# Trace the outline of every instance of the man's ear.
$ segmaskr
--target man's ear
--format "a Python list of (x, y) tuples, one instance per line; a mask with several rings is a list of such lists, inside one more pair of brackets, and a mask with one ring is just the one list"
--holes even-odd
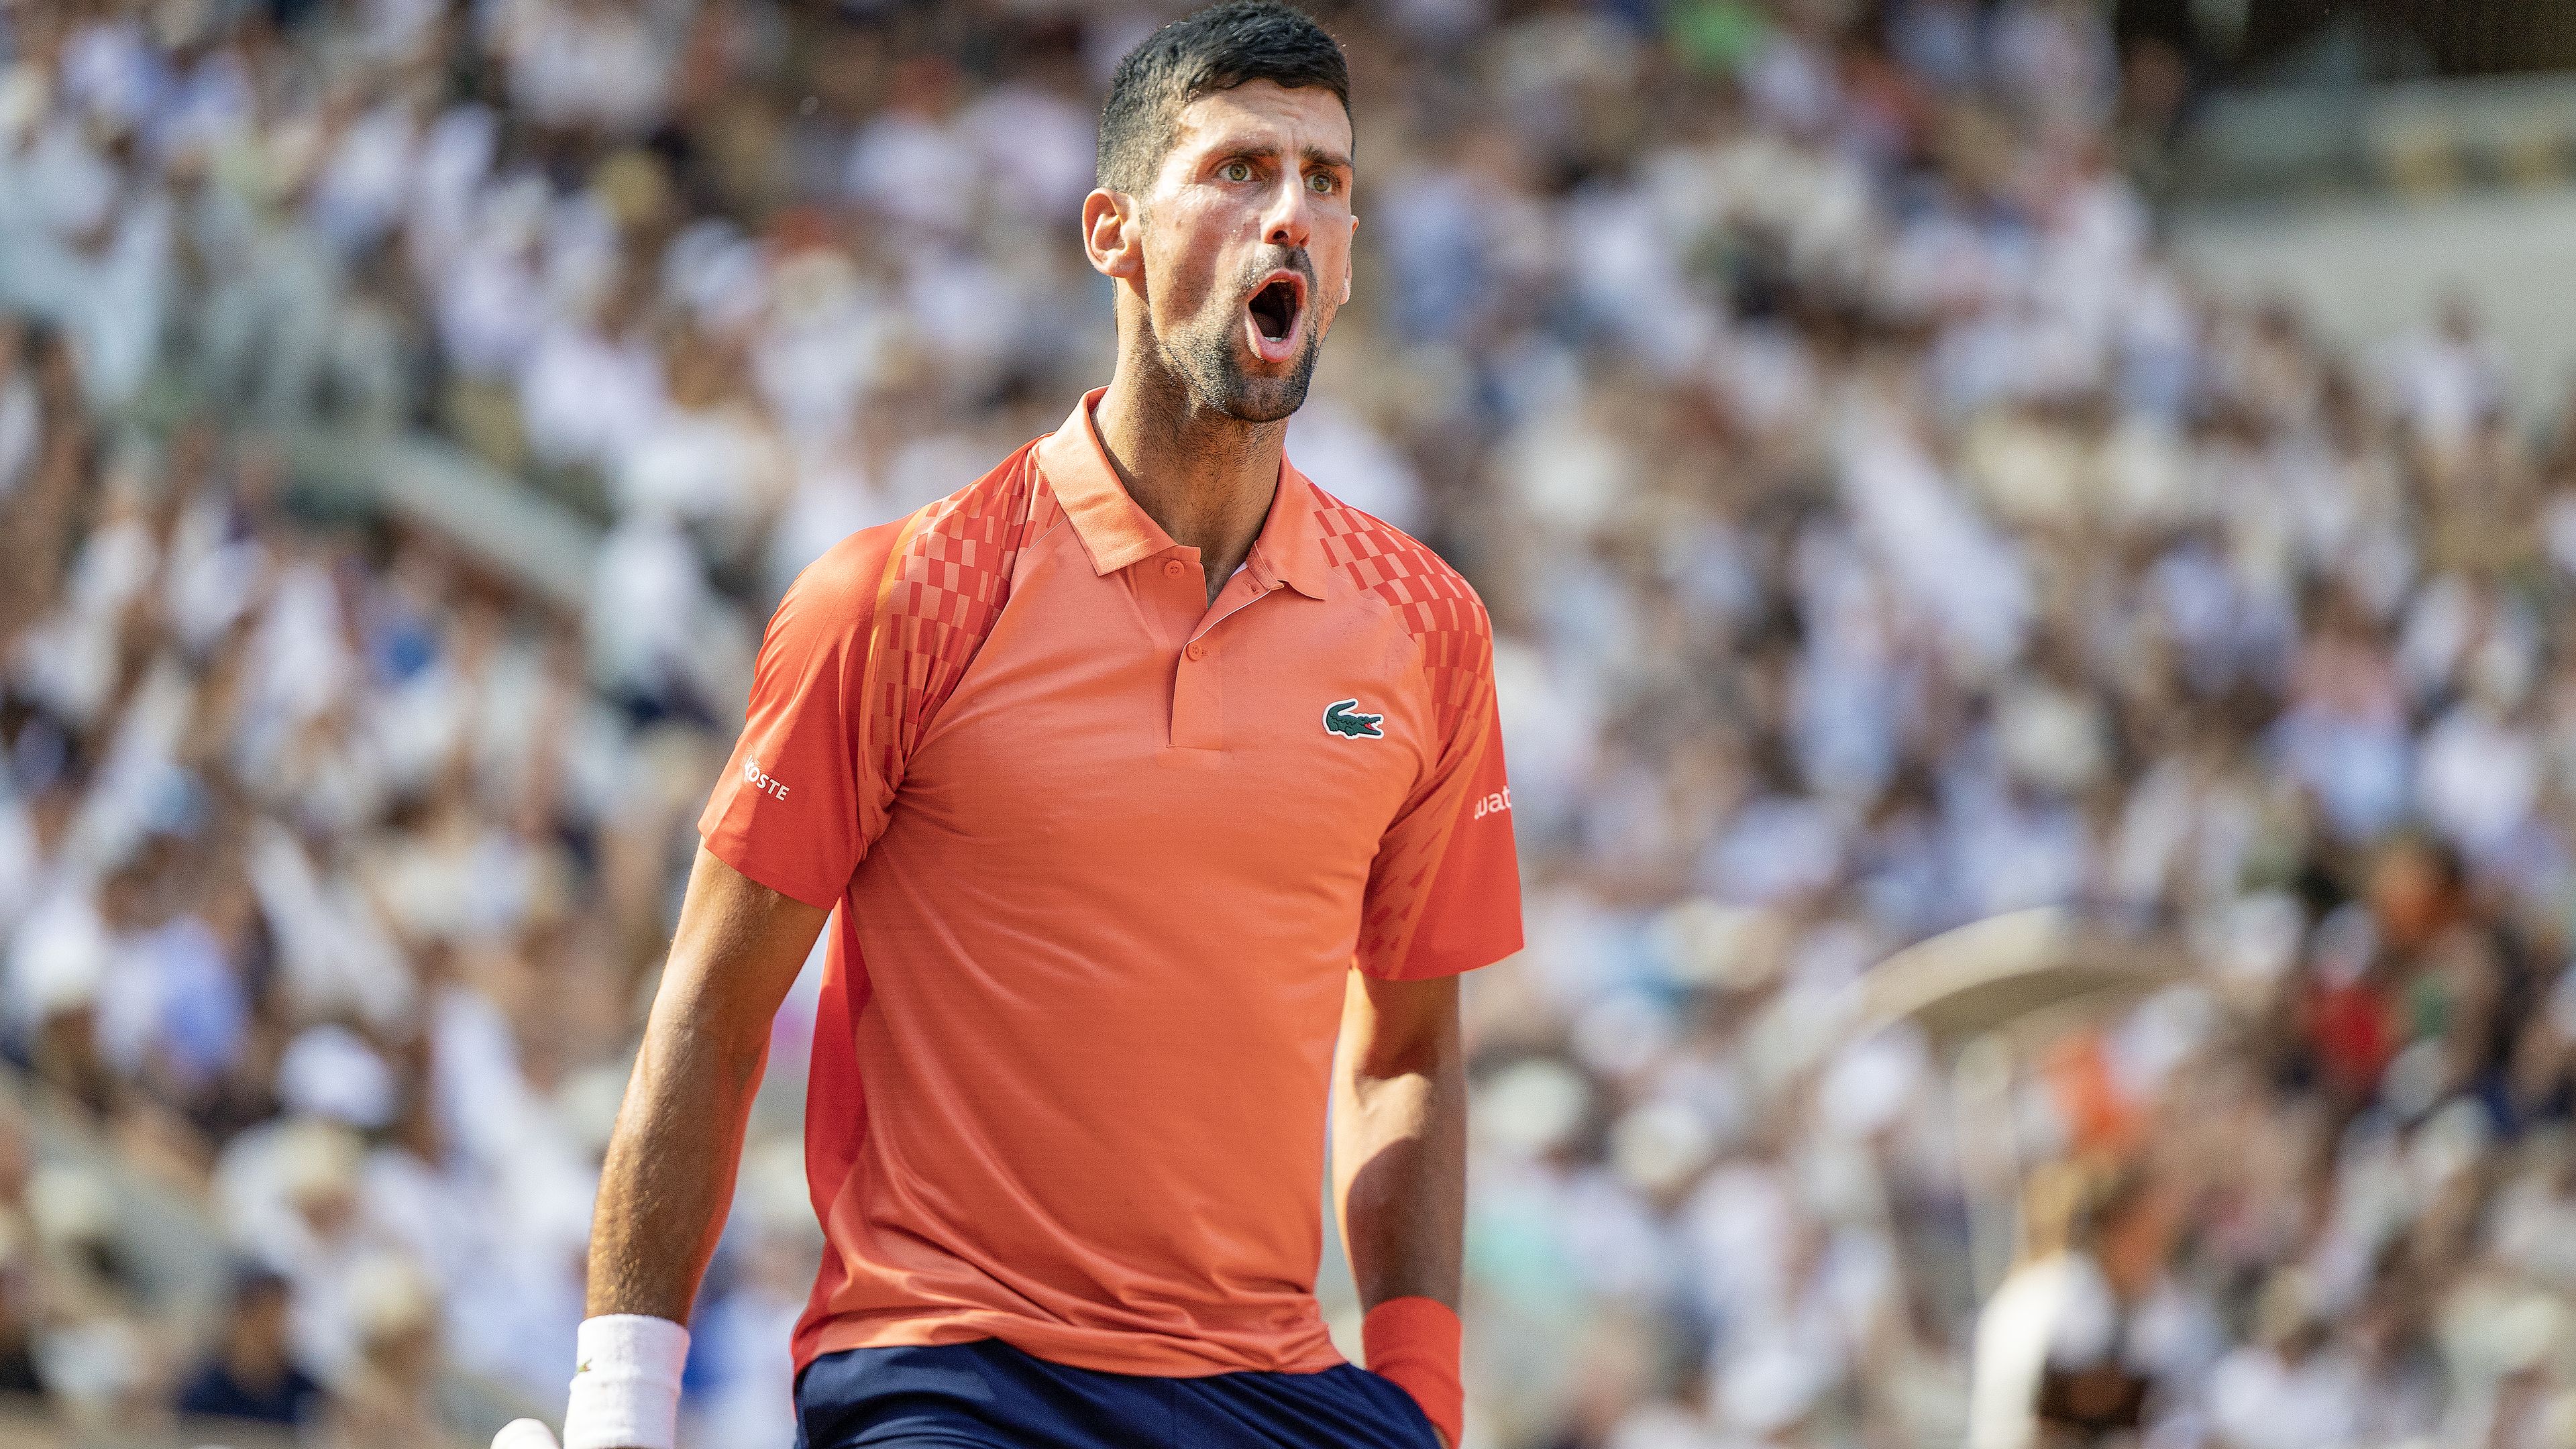
[(1102, 275), (1116, 279), (1129, 279), (1141, 276), (1143, 263), (1137, 208), (1132, 197), (1116, 191), (1096, 188), (1086, 196), (1081, 213), (1086, 253), (1091, 265)]
[(1347, 305), (1351, 299), (1356, 256), (1356, 232), (1359, 222), (1355, 214), (1351, 219), (1352, 237), (1353, 246), (1346, 252), (1344, 285), (1339, 305)]

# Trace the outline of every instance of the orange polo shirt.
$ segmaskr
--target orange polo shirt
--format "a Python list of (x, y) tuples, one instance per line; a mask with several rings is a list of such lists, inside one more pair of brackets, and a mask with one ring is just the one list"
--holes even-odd
[(1310, 1371), (1339, 1363), (1315, 1304), (1330, 1067), (1349, 969), (1408, 979), (1472, 970), (1519, 948), (1519, 897), (1485, 610), (1457, 573), (1399, 531), (1341, 504), (1287, 466), (1249, 560), (1209, 605), (1197, 550), (1176, 545), (1124, 492), (1092, 425), (1093, 392), (1059, 430), (914, 518), (850, 536), (798, 579), (771, 620), (741, 741), (699, 825), (707, 848), (756, 882), (833, 912), (808, 1104), (807, 1171), (828, 1248), (795, 1344), (798, 1365), (846, 1348), (998, 1338), (1048, 1361), (1113, 1372), (1182, 1376), (1248, 1369)]

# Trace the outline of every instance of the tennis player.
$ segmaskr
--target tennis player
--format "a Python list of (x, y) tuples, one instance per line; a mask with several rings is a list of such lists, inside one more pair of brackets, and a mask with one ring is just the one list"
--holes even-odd
[[(700, 823), (702, 846), (601, 1180), (566, 1438), (569, 1449), (671, 1449), (690, 1309), (724, 1219), (773, 1014), (827, 922), (831, 934), (808, 1100), (807, 1169), (827, 1248), (793, 1346), (805, 1449), (952, 1446), (1059, 1449), (1455, 1449), (1466, 1116), (1455, 981), (1519, 948), (1519, 896), (1485, 609), (1459, 576), (1414, 540), (1336, 500), (1286, 460), (1281, 439), (1352, 279), (1354, 149), (1344, 55), (1317, 25), (1281, 4), (1228, 3), (1162, 28), (1121, 62), (1104, 109), (1083, 245), (1116, 292), (1113, 378), (984, 478), (905, 521), (850, 536), (795, 582), (766, 631), (744, 732)], [(1330, 1103), (1330, 1186), (1365, 1309), (1365, 1369), (1338, 1356), (1315, 1303)], [(522, 1420), (499, 1443), (547, 1444), (544, 1426)]]

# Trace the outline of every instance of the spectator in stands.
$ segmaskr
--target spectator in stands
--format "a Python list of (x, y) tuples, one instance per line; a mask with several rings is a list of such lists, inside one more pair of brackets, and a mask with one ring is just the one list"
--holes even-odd
[(2137, 1434), (2148, 1421), (2151, 1396), (2183, 1384), (2208, 1365), (2188, 1362), (2189, 1343), (2156, 1317), (2174, 1312), (2165, 1273), (2177, 1225), (2172, 1194), (2141, 1171), (2114, 1162), (2055, 1166), (2033, 1178), (2022, 1224), (2033, 1250), (1985, 1306), (1978, 1325), (1969, 1416), (1969, 1449), (2044, 1449), (2112, 1443)]
[(212, 1353), (185, 1381), (175, 1405), (182, 1414), (243, 1419), (283, 1425), (304, 1425), (315, 1420), (323, 1387), (297, 1365), (289, 1343), (289, 1280), (256, 1265), (237, 1270), (222, 1331)]

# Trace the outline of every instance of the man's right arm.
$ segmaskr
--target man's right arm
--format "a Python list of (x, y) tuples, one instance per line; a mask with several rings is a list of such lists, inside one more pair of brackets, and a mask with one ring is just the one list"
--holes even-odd
[[(730, 1203), (752, 1099), (762, 1074), (774, 1015), (884, 820), (894, 789), (880, 767), (901, 755), (904, 719), (886, 720), (858, 707), (866, 692), (875, 611), (903, 525), (885, 525), (852, 535), (803, 572), (781, 600), (764, 635), (740, 736), (698, 822), (701, 840), (666, 966), (605, 1158), (594, 1216), (580, 1354), (566, 1416), (571, 1449), (668, 1449), (686, 1346), (685, 1323)], [(540, 1449), (552, 1439), (532, 1420), (505, 1430), (505, 1441)]]
[[(592, 1225), (583, 1352), (592, 1355), (590, 1334), (601, 1329), (599, 1363), (586, 1359), (576, 1370), (564, 1441), (575, 1449), (667, 1449), (690, 1310), (724, 1223), (774, 1018), (829, 912), (757, 883), (702, 846), (696, 854), (675, 936), (606, 1154)], [(493, 1449), (554, 1449), (556, 1438), (537, 1420), (519, 1420), (500, 1431)]]
[(670, 956), (655, 995), (640, 1050), (606, 1153), (593, 1224), (587, 1287), (588, 1315), (646, 1315), (684, 1324), (721, 1231), (732, 1193), (752, 1101), (764, 1066), (773, 1018), (806, 959), (829, 912), (756, 883), (702, 847), (695, 858)]

